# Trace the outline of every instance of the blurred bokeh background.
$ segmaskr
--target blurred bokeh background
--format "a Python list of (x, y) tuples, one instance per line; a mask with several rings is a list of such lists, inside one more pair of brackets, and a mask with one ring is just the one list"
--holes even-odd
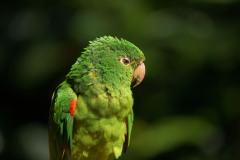
[(134, 109), (135, 113), (135, 120), (130, 147), (120, 160), (240, 160), (240, 154), (240, 37), (240, 3), (236, 0), (161, 0), (76, 0), (70, 1), (64, 0), (58, 1), (34, 0), (0, 1), (0, 80), (1, 84), (0, 109), (0, 159), (31, 160), (49, 160), (47, 129), (48, 111), (53, 90), (62, 81), (72, 65), (89, 41), (104, 35), (109, 35), (127, 39), (135, 44), (145, 53), (146, 59), (145, 63), (147, 71), (146, 76), (142, 84), (132, 90), (135, 101)]

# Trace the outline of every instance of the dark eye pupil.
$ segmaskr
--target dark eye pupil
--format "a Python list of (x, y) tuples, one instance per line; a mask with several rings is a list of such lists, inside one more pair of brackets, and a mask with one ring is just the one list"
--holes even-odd
[(130, 63), (129, 59), (125, 58), (123, 58), (123, 63), (126, 65)]

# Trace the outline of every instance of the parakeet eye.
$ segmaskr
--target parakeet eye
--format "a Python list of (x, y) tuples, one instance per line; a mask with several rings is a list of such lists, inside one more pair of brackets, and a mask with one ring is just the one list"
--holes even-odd
[(126, 57), (122, 57), (121, 59), (120, 57), (120, 62), (126, 66), (130, 64), (130, 59)]

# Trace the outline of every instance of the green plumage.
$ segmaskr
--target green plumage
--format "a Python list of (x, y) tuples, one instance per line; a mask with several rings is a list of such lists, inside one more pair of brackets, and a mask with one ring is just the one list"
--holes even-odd
[[(60, 84), (54, 92), (49, 114), (49, 139), (50, 159), (53, 160), (113, 160), (118, 158), (128, 147), (133, 123), (133, 109), (132, 111), (133, 101), (131, 87), (134, 71), (144, 59), (143, 53), (134, 45), (126, 40), (114, 38), (109, 36), (105, 36), (92, 41), (82, 54), (72, 66), (70, 71), (67, 75), (65, 81)], [(127, 58), (131, 61), (121, 61)]]

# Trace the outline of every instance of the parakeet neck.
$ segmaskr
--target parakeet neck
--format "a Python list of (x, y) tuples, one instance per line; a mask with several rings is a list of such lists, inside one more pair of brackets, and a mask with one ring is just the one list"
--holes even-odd
[(113, 78), (117, 76), (113, 74), (110, 76), (111, 78), (103, 76), (99, 76), (99, 74), (93, 72), (89, 72), (77, 77), (76, 77), (73, 79), (68, 79), (67, 77), (67, 82), (70, 84), (73, 89), (77, 94), (88, 95), (96, 95), (100, 94), (105, 93), (109, 96), (121, 96), (125, 90), (131, 92), (130, 87), (130, 83), (126, 81), (119, 79), (115, 79)]
[(70, 84), (74, 91), (78, 94), (91, 95), (103, 93), (107, 93), (110, 96), (120, 96), (121, 92), (128, 90), (130, 92), (131, 92), (130, 87), (132, 78), (129, 73), (124, 73), (118, 70), (114, 70), (115, 67), (111, 65), (105, 66), (107, 65), (102, 64), (102, 66), (98, 66), (96, 70), (96, 66), (91, 63), (81, 63), (81, 59), (80, 59), (73, 65), (69, 73), (66, 77), (67, 82)]

